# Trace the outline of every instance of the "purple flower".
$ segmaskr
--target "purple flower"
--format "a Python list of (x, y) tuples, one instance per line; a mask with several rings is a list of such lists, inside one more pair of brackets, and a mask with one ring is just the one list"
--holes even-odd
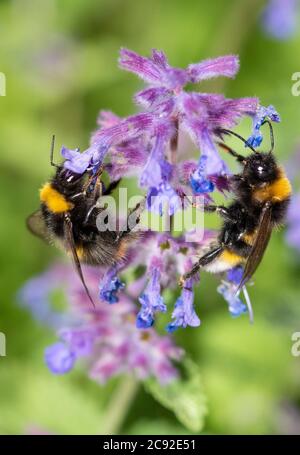
[(193, 327), (198, 327), (200, 324), (200, 320), (197, 315), (194, 308), (194, 303), (193, 280), (186, 280), (185, 286), (182, 291), (181, 296), (177, 299), (172, 316), (173, 321), (168, 324), (166, 328), (168, 332), (173, 332), (180, 327), (185, 328), (188, 326)]
[(118, 298), (117, 293), (125, 287), (125, 284), (121, 282), (116, 273), (116, 267), (111, 267), (113, 268), (109, 269), (101, 280), (99, 289), (100, 293), (99, 295), (102, 300), (111, 304), (118, 302)]
[(89, 149), (82, 153), (80, 153), (79, 149), (73, 150), (67, 148), (63, 146), (61, 150), (61, 154), (65, 160), (64, 165), (65, 168), (75, 173), (80, 174), (84, 173), (90, 164), (93, 154), (93, 150)]
[[(206, 174), (217, 175), (221, 175), (229, 172), (227, 167), (218, 152), (214, 142), (214, 135), (217, 135), (220, 128), (226, 128), (234, 126), (241, 116), (254, 113), (257, 105), (257, 101), (253, 99), (227, 100), (221, 95), (212, 95), (193, 93), (184, 93), (181, 97), (183, 124), (184, 128), (188, 131), (194, 141), (201, 151), (202, 155), (207, 156), (206, 165)], [(199, 173), (203, 174), (203, 164), (200, 156), (199, 163)]]
[[(213, 94), (185, 93), (182, 88), (189, 82), (195, 83), (203, 80), (219, 76), (234, 77), (239, 68), (238, 58), (234, 56), (227, 56), (206, 60), (197, 64), (190, 65), (185, 69), (172, 68), (162, 52), (153, 50), (150, 58), (143, 57), (130, 50), (122, 49), (120, 53), (120, 67), (135, 73), (151, 86), (140, 92), (135, 96), (135, 100), (155, 116), (166, 124), (173, 125), (177, 130), (175, 137), (181, 129), (187, 130), (201, 151), (202, 155), (208, 157), (206, 174), (220, 175), (229, 172), (220, 156), (214, 144), (214, 135), (218, 135), (218, 129), (232, 127), (245, 115), (254, 115), (257, 107), (257, 100), (253, 98), (227, 99), (220, 95)], [(158, 135), (151, 155), (142, 174), (141, 182), (142, 186), (151, 186), (156, 189), (156, 193), (160, 193), (158, 186), (161, 182), (161, 175), (162, 153), (167, 141), (172, 141), (173, 136), (165, 137), (163, 142)], [(198, 175), (195, 175), (191, 182), (193, 190), (204, 191), (207, 181)], [(207, 184), (208, 193), (213, 190), (212, 185)], [(197, 173), (203, 175), (203, 169)]]
[(227, 280), (237, 285), (239, 285), (242, 279), (244, 269), (240, 266), (239, 266), (232, 269), (227, 272)]
[(71, 351), (69, 347), (65, 344), (61, 342), (58, 342), (53, 345), (48, 347), (45, 351), (45, 360), (48, 367), (52, 373), (57, 374), (64, 374), (70, 371), (73, 367), (76, 361), (76, 357), (75, 353)]
[(251, 146), (255, 148), (260, 146), (263, 140), (263, 136), (260, 129), (264, 121), (268, 119), (273, 122), (280, 122), (281, 120), (279, 115), (273, 106), (270, 105), (267, 107), (260, 106), (257, 111), (253, 119), (253, 126), (252, 135), (248, 138), (247, 143)]
[(266, 8), (263, 13), (262, 21), (263, 23), (263, 27), (267, 34), (273, 38), (281, 40), (289, 39), (295, 33), (297, 25), (297, 9), (298, 7), (297, 0), (270, 0)]
[(207, 162), (208, 158), (204, 155), (201, 155), (198, 163), (194, 160), (187, 160), (180, 163), (177, 167), (177, 171), (176, 175), (179, 182), (184, 185), (189, 185), (193, 192), (193, 194), (201, 194), (208, 195), (208, 193), (212, 192), (216, 189), (223, 193), (230, 190), (230, 174), (224, 170), (224, 173), (220, 174), (207, 174)]
[(171, 67), (169, 64), (165, 55), (162, 51), (152, 50), (151, 58), (143, 57), (128, 49), (121, 49), (119, 61), (121, 68), (132, 72), (136, 74), (142, 79), (153, 87), (150, 93), (149, 89), (145, 90), (146, 94), (142, 96), (147, 100), (151, 100), (151, 105), (155, 99), (158, 99), (167, 94), (165, 90), (177, 92), (185, 86), (189, 82), (196, 83), (200, 81), (222, 76), (233, 78), (238, 71), (239, 67), (238, 56), (230, 55), (213, 59), (209, 59), (196, 64), (191, 64), (185, 70)]
[(207, 79), (211, 79), (217, 77), (224, 76), (229, 78), (233, 78), (237, 73), (239, 69), (239, 58), (235, 55), (229, 55), (212, 59), (208, 59), (196, 64), (190, 64), (188, 67), (189, 78), (190, 82), (196, 83)]
[(112, 125), (105, 128), (101, 128), (92, 135), (91, 142), (91, 147), (99, 152), (93, 154), (93, 163), (95, 167), (100, 165), (111, 147), (115, 147), (128, 141), (139, 138), (147, 132), (151, 131), (153, 125), (154, 119), (153, 115), (150, 113), (140, 113), (126, 118)]
[[(95, 172), (108, 156), (111, 161), (104, 166), (113, 180), (134, 172), (134, 168), (144, 167), (140, 177), (140, 186), (147, 189), (148, 197), (148, 208), (162, 213), (162, 198), (169, 198), (171, 215), (181, 206), (178, 194), (182, 189), (173, 181), (177, 171), (176, 150), (180, 130), (186, 130), (194, 140), (204, 158), (199, 161), (199, 169), (195, 172), (190, 181), (193, 192), (207, 194), (214, 189), (212, 179), (205, 176), (217, 178), (229, 173), (214, 144), (214, 136), (219, 134), (219, 128), (232, 127), (245, 115), (254, 115), (257, 107), (257, 100), (253, 98), (227, 99), (222, 95), (212, 94), (186, 93), (182, 90), (187, 83), (194, 83), (219, 76), (234, 77), (239, 68), (238, 58), (232, 55), (210, 59), (189, 66), (185, 69), (174, 68), (170, 66), (163, 52), (154, 49), (150, 58), (140, 56), (132, 51), (123, 48), (120, 53), (120, 67), (135, 73), (151, 86), (135, 95), (135, 100), (148, 111), (122, 119), (110, 112), (103, 112), (98, 120), (99, 129), (92, 135), (90, 147), (84, 152), (63, 148), (62, 153), (65, 159), (64, 165), (67, 169), (80, 174), (86, 171)], [(152, 195), (158, 196), (155, 204), (149, 204)], [(203, 160), (207, 156), (206, 169), (203, 168)]]
[[(174, 68), (170, 66), (163, 52), (154, 49), (150, 58), (143, 57), (130, 50), (122, 49), (120, 53), (120, 66), (124, 69), (134, 72), (151, 86), (136, 95), (135, 100), (149, 111), (121, 119), (110, 112), (103, 112), (98, 121), (100, 128), (92, 135), (90, 147), (83, 153), (63, 147), (62, 154), (65, 159), (64, 167), (80, 175), (87, 170), (95, 172), (108, 154), (112, 160), (107, 166), (107, 170), (114, 179), (121, 178), (119, 163), (125, 172), (132, 172), (132, 167), (144, 166), (140, 181), (142, 187), (147, 187), (149, 192), (154, 188), (160, 193), (159, 186), (167, 183), (171, 186), (172, 165), (166, 157), (166, 148), (168, 144), (176, 143), (180, 128), (186, 129), (195, 140), (203, 155), (208, 156), (207, 174), (219, 175), (225, 172), (226, 168), (214, 145), (214, 134), (218, 134), (218, 129), (234, 126), (243, 115), (253, 115), (257, 106), (257, 100), (253, 98), (243, 98), (235, 100), (226, 99), (221, 95), (202, 94), (182, 91), (186, 83), (194, 83), (219, 76), (234, 77), (239, 67), (238, 58), (232, 55), (210, 59), (189, 66), (185, 69)], [(151, 147), (150, 157), (147, 156)]]
[(84, 172), (90, 167), (95, 171), (103, 162), (103, 161), (111, 147), (115, 146), (134, 139), (142, 135), (152, 127), (153, 117), (150, 113), (140, 113), (114, 123), (111, 121), (111, 125), (104, 128), (101, 128), (92, 135), (91, 142), (91, 146), (85, 151), (81, 153), (77, 150), (70, 150), (63, 147), (62, 154), (66, 160), (64, 164), (64, 167), (74, 172), (82, 174)]
[[(109, 173), (111, 180), (115, 181), (125, 176), (129, 177), (137, 174), (138, 169), (144, 166), (146, 162), (148, 153), (146, 149), (147, 144), (143, 134), (137, 137), (135, 137), (122, 141), (109, 149), (109, 162), (105, 163), (105, 170)], [(91, 143), (97, 142), (98, 137), (101, 129), (110, 128), (117, 125), (124, 120), (113, 113), (109, 111), (100, 111), (97, 121), (97, 124), (101, 127), (92, 136)]]
[(207, 177), (207, 173), (206, 168), (208, 158), (207, 156), (203, 154), (200, 158), (198, 167), (197, 168), (190, 177), (190, 184), (194, 193), (197, 194), (209, 193), (214, 191), (214, 185), (211, 180), (210, 181)]
[(160, 214), (161, 217), (164, 212), (164, 208), (168, 207), (168, 214), (173, 216), (176, 211), (182, 207), (181, 199), (173, 188), (167, 183), (161, 183), (158, 188), (152, 187), (148, 192), (146, 202), (147, 209), (155, 212)]
[(247, 312), (247, 307), (242, 301), (237, 294), (237, 284), (224, 281), (223, 281), (221, 285), (219, 285), (217, 289), (218, 293), (220, 293), (227, 302), (229, 311), (232, 316), (233, 317), (237, 317)]
[[(152, 56), (149, 58), (141, 56), (130, 50), (123, 48), (120, 52), (120, 56), (119, 63), (121, 68), (132, 72), (138, 75), (143, 80), (151, 85), (155, 88), (159, 87), (160, 90), (154, 94), (154, 90), (150, 97), (157, 99), (157, 95), (161, 96), (161, 87), (170, 90), (177, 90), (183, 87), (189, 80), (188, 72), (178, 68), (174, 68), (170, 66), (164, 53), (154, 49), (152, 51)], [(149, 98), (149, 94), (147, 94), (145, 98)]]
[(77, 358), (80, 357), (85, 357), (91, 355), (96, 335), (95, 331), (93, 331), (92, 327), (84, 328), (86, 327), (79, 327), (79, 328), (75, 326), (74, 328), (65, 328), (59, 331), (59, 336), (62, 341), (67, 344)]
[(155, 137), (153, 146), (147, 162), (143, 171), (141, 175), (140, 182), (141, 187), (156, 187), (162, 183), (170, 179), (171, 171), (171, 164), (166, 161), (164, 157), (165, 148), (168, 140), (170, 140), (173, 131), (168, 123), (159, 122), (155, 128), (154, 133), (154, 137)]
[(139, 298), (139, 301), (141, 305), (141, 308), (137, 316), (136, 324), (137, 328), (141, 329), (145, 329), (151, 327), (154, 322), (154, 314), (157, 312), (166, 312), (167, 309), (164, 303), (163, 297), (161, 296), (160, 281), (160, 272), (157, 268), (153, 267), (149, 281), (146, 288), (143, 293)]
[(243, 267), (239, 266), (232, 269), (227, 272), (227, 281), (223, 281), (217, 289), (217, 290), (224, 298), (227, 302), (229, 306), (229, 312), (233, 317), (237, 317), (244, 313), (249, 312), (250, 322), (253, 322), (253, 312), (250, 299), (245, 285), (242, 289), (247, 305), (245, 305), (239, 297), (240, 291), (238, 291), (238, 287), (241, 282), (243, 275)]
[[(74, 366), (76, 361), (83, 357), (87, 360), (84, 367), (89, 369), (89, 374), (93, 379), (102, 384), (109, 380), (110, 378), (126, 372), (134, 373), (140, 380), (152, 376), (162, 383), (169, 382), (177, 377), (178, 373), (172, 362), (181, 358), (183, 354), (182, 350), (176, 347), (169, 337), (161, 337), (153, 329), (149, 328), (145, 331), (137, 328), (135, 323), (136, 315), (136, 306), (131, 296), (121, 293), (118, 305), (109, 306), (104, 302), (100, 300), (95, 309), (91, 309), (88, 299), (82, 289), (80, 281), (74, 280), (71, 273), (65, 273), (67, 297), (71, 305), (69, 311), (76, 314), (76, 324), (66, 327), (58, 332), (59, 342), (47, 348), (45, 354), (46, 363), (51, 372), (55, 374), (61, 374), (69, 372)], [(98, 278), (98, 270), (90, 267), (85, 269), (85, 279), (93, 297), (96, 301), (96, 286)], [(150, 291), (154, 292), (157, 282), (152, 284)], [(73, 271), (70, 266), (65, 272)]]

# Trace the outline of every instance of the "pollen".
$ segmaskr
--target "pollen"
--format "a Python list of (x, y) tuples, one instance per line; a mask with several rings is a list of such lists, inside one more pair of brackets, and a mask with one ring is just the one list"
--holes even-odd
[(52, 187), (50, 183), (46, 183), (40, 190), (40, 200), (47, 206), (48, 210), (54, 213), (63, 213), (68, 211), (73, 208), (73, 204), (67, 201), (64, 196)]

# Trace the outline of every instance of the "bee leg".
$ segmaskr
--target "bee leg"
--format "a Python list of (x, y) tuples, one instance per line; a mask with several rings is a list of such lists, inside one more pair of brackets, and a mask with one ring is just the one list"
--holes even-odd
[[(95, 174), (90, 175), (87, 181), (83, 187), (82, 195), (83, 194), (85, 195), (88, 191), (90, 187), (93, 183), (94, 181), (94, 187), (92, 191), (94, 195), (94, 200), (98, 190), (102, 187), (101, 177), (103, 172), (103, 166), (100, 166)], [(98, 199), (101, 194), (101, 191), (96, 198)]]
[[(105, 189), (101, 180), (102, 170), (97, 175), (92, 194), (92, 199), (93, 199), (95, 204), (96, 204), (98, 199), (102, 196), (106, 196), (111, 194), (115, 188), (120, 184), (121, 179), (111, 182)], [(95, 176), (92, 176), (92, 180), (89, 179), (90, 181), (88, 185), (92, 182), (93, 179), (95, 179)]]
[(90, 176), (86, 184), (85, 183), (83, 194), (87, 194), (86, 193), (89, 187), (93, 182), (95, 179), (94, 186), (94, 187), (92, 191), (92, 195), (88, 198), (92, 200), (92, 204), (90, 207), (88, 211), (85, 219), (84, 224), (87, 224), (92, 213), (95, 209), (99, 207), (99, 199), (103, 194), (107, 194), (106, 191), (103, 191), (103, 184), (101, 180), (102, 173), (104, 168), (100, 166), (100, 167), (95, 175)]
[(139, 224), (141, 215), (145, 208), (146, 198), (144, 197), (134, 208), (130, 210), (127, 218), (126, 223), (119, 231), (118, 233), (115, 241), (117, 242), (125, 235), (129, 233)]
[(108, 195), (112, 193), (114, 190), (115, 189), (116, 189), (119, 184), (121, 180), (122, 179), (118, 179), (118, 180), (111, 182), (103, 192), (102, 194), (104, 195)]
[(228, 221), (235, 222), (236, 222), (236, 220), (230, 213), (227, 207), (220, 205), (205, 205), (204, 207), (204, 211), (209, 213), (213, 213), (215, 212), (219, 214), (222, 218)]
[(221, 254), (225, 247), (221, 245), (210, 251), (200, 258), (197, 263), (193, 266), (191, 270), (179, 278), (179, 284), (182, 288), (183, 287), (185, 282), (189, 279), (193, 277), (198, 272), (200, 268), (205, 266), (212, 262), (213, 261)]
[(106, 196), (110, 194), (118, 185), (120, 183), (121, 179), (118, 180), (110, 183), (107, 188), (103, 191), (103, 184), (101, 180), (101, 176), (102, 172), (98, 176), (94, 186), (92, 198), (93, 202), (92, 206), (90, 207), (87, 213), (84, 223), (87, 224), (87, 223), (92, 212), (97, 208), (99, 208), (99, 198), (102, 196)]

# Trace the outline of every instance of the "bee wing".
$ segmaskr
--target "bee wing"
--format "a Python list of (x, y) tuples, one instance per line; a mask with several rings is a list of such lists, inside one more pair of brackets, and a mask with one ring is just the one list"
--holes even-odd
[(67, 214), (64, 219), (64, 234), (65, 240), (67, 244), (67, 247), (71, 252), (73, 260), (76, 270), (84, 288), (89, 299), (95, 308), (95, 305), (85, 282), (80, 262), (77, 254), (76, 247), (73, 234), (73, 226), (71, 221)]
[(50, 238), (49, 231), (45, 223), (41, 210), (38, 210), (26, 218), (26, 225), (29, 231), (36, 236), (48, 243), (50, 242)]
[(256, 236), (251, 252), (247, 260), (242, 278), (238, 289), (241, 289), (249, 280), (255, 272), (262, 259), (263, 256), (269, 242), (272, 230), (271, 222), (271, 218), (272, 208), (267, 203), (263, 209), (259, 224), (258, 230)]

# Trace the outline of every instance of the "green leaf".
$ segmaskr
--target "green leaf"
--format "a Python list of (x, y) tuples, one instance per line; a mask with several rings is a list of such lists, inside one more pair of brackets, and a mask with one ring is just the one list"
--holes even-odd
[(199, 367), (189, 359), (183, 361), (184, 376), (174, 381), (167, 385), (163, 386), (154, 379), (148, 379), (144, 384), (147, 391), (162, 405), (173, 412), (179, 421), (190, 431), (198, 433), (202, 430), (204, 423), (204, 418), (207, 412), (206, 401), (206, 397), (203, 388)]

